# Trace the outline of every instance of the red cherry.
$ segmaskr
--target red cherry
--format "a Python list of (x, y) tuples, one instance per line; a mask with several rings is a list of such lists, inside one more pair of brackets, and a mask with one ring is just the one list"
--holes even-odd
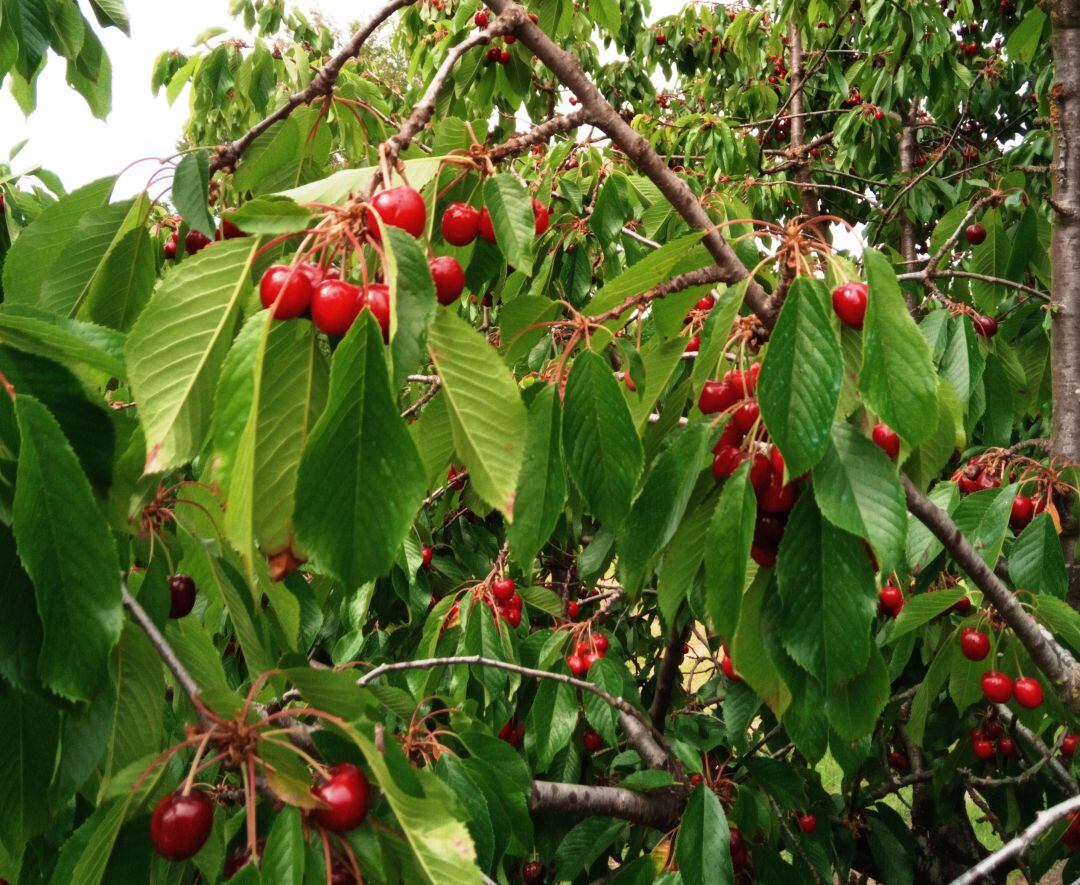
[(442, 217), (441, 224), (441, 230), (444, 240), (454, 246), (465, 246), (473, 242), (478, 234), (481, 215), (480, 211), (464, 202), (456, 202), (447, 207)]
[(1040, 683), (1034, 677), (1022, 676), (1017, 678), (1013, 686), (1013, 693), (1018, 703), (1025, 708), (1034, 709), (1041, 705), (1043, 698), (1043, 690)]
[(503, 65), (507, 65), (509, 62), (511, 57), (509, 51), (505, 49), (502, 49), (499, 54), (498, 62)]
[(536, 235), (540, 236), (548, 230), (550, 216), (548, 208), (535, 198), (532, 198), (532, 205), (534, 216), (534, 230)]
[(492, 584), (492, 591), (497, 601), (504, 603), (510, 599), (515, 593), (516, 588), (515, 583), (512, 579), (508, 578), (496, 579)]
[(465, 285), (465, 277), (463, 269), (457, 259), (451, 256), (441, 256), (430, 261), (429, 266), (435, 286), (437, 301), (442, 305), (446, 306), (455, 303), (462, 293)]
[(816, 816), (810, 813), (798, 814), (798, 824), (801, 830), (806, 833), (813, 833), (816, 829)]
[(596, 731), (589, 727), (586, 727), (583, 732), (582, 739), (583, 746), (586, 751), (590, 753), (598, 752), (603, 746), (603, 739)]
[(731, 369), (723, 375), (721, 380), (729, 385), (734, 395), (733, 402), (741, 400), (752, 394), (757, 381), (751, 377), (750, 373), (735, 369)]
[(363, 823), (370, 805), (370, 789), (367, 777), (357, 766), (349, 763), (343, 763), (330, 768), (328, 780), (312, 789), (312, 794), (326, 806), (314, 809), (314, 817), (323, 828), (335, 832), (344, 832), (353, 829)]
[(986, 698), (992, 702), (1005, 703), (1013, 696), (1013, 682), (1007, 674), (999, 671), (989, 670), (984, 673), (981, 679), (981, 688)]
[(987, 315), (979, 315), (972, 321), (976, 332), (982, 335), (988, 340), (995, 335), (998, 330), (998, 325), (997, 321), (994, 317)]
[(528, 861), (522, 865), (521, 874), (523, 882), (527, 885), (537, 885), (543, 881), (544, 873), (544, 865), (538, 861)]
[(782, 477), (785, 471), (785, 463), (781, 452), (778, 447), (773, 446), (770, 452), (770, 459), (773, 471), (778, 477)]
[(993, 743), (984, 739), (979, 739), (972, 742), (972, 749), (976, 757), (980, 759), (985, 760), (992, 758), (995, 752)]
[(175, 258), (178, 247), (178, 233), (174, 230), (163, 246), (163, 252), (165, 259), (170, 260)]
[(766, 514), (759, 514), (755, 521), (753, 539), (753, 545), (769, 550), (776, 550), (780, 543), (785, 527), (785, 522), (783, 518)]
[(300, 316), (308, 312), (313, 296), (313, 287), (309, 274), (302, 267), (292, 267), (281, 265), (273, 265), (264, 272), (260, 280), (260, 300), (264, 308), (271, 309), (273, 318), (283, 320)]
[(433, 558), (433, 548), (429, 546), (422, 546), (422, 567), (426, 569), (430, 568)]
[(977, 246), (981, 244), (985, 241), (987, 233), (985, 229), (981, 224), (973, 223), (965, 228), (964, 234), (968, 243), (973, 246)]
[(712, 466), (713, 477), (718, 482), (726, 478), (732, 474), (742, 461), (749, 459), (749, 454), (732, 446), (722, 446), (714, 455)]
[(576, 654), (584, 659), (584, 656), (591, 651), (591, 645), (586, 641), (581, 641), (575, 644), (574, 653)]
[(749, 393), (755, 393), (761, 368), (761, 363), (755, 363), (750, 368), (746, 374)]
[[(240, 869), (249, 863), (251, 859), (251, 851), (249, 846), (245, 845), (231, 853), (226, 859), (223, 872), (223, 878), (227, 880), (237, 873)], [(256, 856), (261, 858), (265, 845), (265, 840), (259, 839), (256, 844)]]
[[(418, 238), (423, 234), (426, 224), (426, 207), (422, 195), (414, 189), (403, 185), (378, 192), (372, 200), (372, 205), (384, 223), (401, 229)], [(373, 217), (369, 219), (369, 229), (374, 239), (382, 241), (378, 222)]]
[(579, 606), (578, 602), (573, 600), (569, 602), (568, 601), (566, 610), (568, 619), (573, 620), (577, 618), (579, 614)]
[(888, 763), (891, 768), (898, 771), (904, 771), (908, 769), (909, 763), (906, 755), (898, 751), (893, 751), (888, 754)]
[(750, 554), (756, 564), (763, 568), (770, 568), (774, 566), (776, 561), (776, 552), (756, 545), (751, 546)]
[(734, 424), (743, 434), (748, 433), (758, 419), (760, 412), (760, 407), (756, 400), (749, 400), (745, 402), (734, 411), (732, 418)]
[(737, 402), (741, 397), (733, 390), (731, 385), (724, 381), (711, 380), (705, 382), (698, 403), (699, 410), (704, 414), (712, 414), (720, 412)]
[(512, 45), (516, 42), (517, 38), (512, 34), (508, 34), (502, 37), (504, 44), (508, 45)]
[(189, 255), (193, 255), (200, 251), (210, 244), (212, 240), (198, 230), (192, 229), (187, 232), (185, 239), (185, 250)]
[(523, 603), (522, 597), (515, 592), (505, 603), (507, 609), (521, 611)]
[(1061, 745), (1061, 750), (1062, 754), (1071, 758), (1074, 754), (1080, 741), (1080, 734), (1068, 732), (1063, 739)]
[(962, 615), (966, 615), (972, 608), (972, 601), (966, 596), (962, 596), (950, 609)]
[(715, 299), (711, 294), (704, 296), (695, 303), (694, 309), (699, 311), (706, 312), (710, 311), (715, 304)]
[(487, 27), (489, 22), (489, 15), (486, 10), (482, 10), (475, 13), (473, 20), (476, 27), (483, 29)]
[(960, 639), (961, 649), (964, 656), (973, 661), (981, 661), (989, 654), (991, 645), (989, 637), (985, 634), (971, 627), (962, 632)]
[(512, 628), (516, 628), (520, 625), (522, 614), (520, 608), (513, 608), (507, 607), (502, 613), (503, 618), (509, 623)]
[(742, 681), (742, 677), (735, 670), (730, 654), (725, 654), (721, 661), (721, 668), (726, 678), (732, 681)]
[(390, 317), (389, 290), (387, 285), (380, 283), (372, 283), (367, 286), (363, 292), (363, 306), (370, 310), (377, 320), (382, 331), (384, 341), (389, 341)]
[(684, 353), (696, 353), (700, 351), (700, 337), (696, 335), (688, 339), (686, 346), (684, 349)]
[(501, 57), (501, 50), (497, 47), (493, 46), (486, 51), (486, 57), (489, 62), (499, 62)]
[(900, 588), (894, 585), (886, 585), (880, 589), (878, 596), (879, 602), (879, 615), (895, 618), (898, 616), (904, 605), (904, 599), (903, 594)]
[(1008, 737), (1004, 737), (997, 741), (997, 749), (1003, 758), (1012, 758), (1016, 756), (1016, 750), (1014, 741)]
[(496, 237), (491, 217), (486, 206), (481, 209), (478, 225), (478, 229), (481, 237), (488, 242), (492, 244), (496, 244)]
[(580, 677), (585, 673), (586, 669), (585, 664), (581, 657), (575, 654), (571, 654), (566, 658), (566, 662), (571, 673), (574, 677)]
[(877, 422), (872, 431), (872, 439), (888, 456), (892, 460), (896, 460), (898, 456), (900, 448), (900, 440), (898, 434), (887, 425), (882, 422)]
[(868, 288), (865, 283), (858, 281), (852, 281), (842, 284), (833, 290), (832, 299), (834, 310), (843, 324), (855, 329), (862, 329), (868, 301)]
[(758, 495), (759, 506), (762, 511), (775, 514), (788, 512), (794, 504), (796, 491), (796, 486), (792, 483), (783, 484), (781, 477), (776, 472), (771, 472), (767, 486), (764, 491)]
[(666, 34), (662, 32), (658, 32), (655, 37), (655, 41), (657, 45), (664, 45), (667, 40)]
[[(749, 858), (742, 835), (738, 827), (732, 826), (729, 831), (729, 849), (732, 861), (734, 873), (739, 873), (745, 870), (749, 864)], [(733, 15), (729, 10), (729, 16)]]
[(185, 860), (197, 854), (209, 837), (213, 823), (213, 807), (210, 798), (203, 792), (196, 790), (184, 797), (178, 792), (170, 793), (160, 800), (153, 813), (150, 824), (151, 841), (154, 849), (159, 855), (171, 860)]
[(602, 634), (595, 634), (592, 638), (592, 645), (593, 649), (598, 656), (604, 656), (609, 647), (609, 641), (606, 635)]
[(169, 577), (170, 601), (170, 609), (169, 618), (176, 619), (184, 617), (192, 611), (195, 601), (197, 589), (195, 582), (191, 577), (185, 574), (176, 574)]
[(364, 306), (365, 302), (360, 287), (341, 280), (327, 280), (317, 285), (311, 300), (311, 315), (316, 328), (329, 335), (340, 336), (346, 333)]
[(766, 493), (773, 474), (770, 460), (764, 454), (757, 452), (752, 455), (749, 473), (749, 481), (759, 499)]
[(237, 238), (242, 238), (247, 235), (228, 218), (222, 218), (220, 226), (216, 233), (216, 238), (225, 240)]
[(1021, 494), (1015, 496), (1012, 504), (1010, 516), (1010, 525), (1018, 531), (1024, 529), (1031, 521), (1034, 515), (1034, 503), (1030, 497)]
[(590, 651), (580, 657), (584, 665), (586, 672), (594, 665), (598, 657)]
[(729, 421), (725, 425), (720, 437), (713, 449), (714, 455), (725, 446), (732, 446), (738, 448), (742, 441), (744, 435), (734, 423), (733, 421)]
[(500, 728), (498, 735), (499, 739), (511, 744), (516, 744), (515, 739), (517, 731), (517, 725), (513, 717)]

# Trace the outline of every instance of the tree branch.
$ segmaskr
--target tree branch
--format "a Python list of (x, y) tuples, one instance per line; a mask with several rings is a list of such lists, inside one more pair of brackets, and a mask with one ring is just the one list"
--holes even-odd
[(296, 108), (310, 103), (319, 96), (329, 96), (344, 65), (350, 60), (358, 56), (365, 42), (378, 27), (396, 11), (411, 4), (415, 0), (389, 0), (350, 40), (315, 76), (307, 87), (290, 95), (286, 101), (272, 113), (260, 121), (241, 137), (230, 143), (219, 147), (210, 165), (210, 174), (222, 170), (231, 170), (244, 152), (249, 148), (256, 138), (278, 121), (286, 119)]
[(669, 788), (639, 792), (617, 787), (570, 784), (534, 780), (529, 809), (534, 813), (555, 812), (586, 816), (599, 815), (617, 818), (664, 831), (671, 829), (678, 821), (686, 800), (685, 789)]
[(659, 668), (653, 700), (650, 709), (650, 717), (654, 728), (663, 733), (666, 718), (672, 699), (677, 678), (680, 674), (680, 666), (684, 657), (683, 649), (689, 637), (692, 626), (692, 620), (688, 618), (687, 623), (680, 629), (673, 628)]
[(523, 152), (533, 145), (546, 143), (552, 136), (570, 131), (588, 122), (588, 116), (585, 108), (581, 107), (570, 113), (554, 116), (524, 133), (514, 135), (504, 143), (490, 148), (489, 157), (495, 164)]
[(146, 612), (130, 592), (125, 583), (121, 580), (121, 594), (123, 606), (146, 634), (152, 645), (186, 694), (194, 701), (199, 695), (199, 688), (163, 635)]
[(901, 475), (909, 510), (935, 535), (957, 564), (961, 566), (993, 605), (1027, 650), (1033, 662), (1043, 673), (1066, 708), (1074, 714), (1080, 713), (1080, 682), (1075, 661), (1063, 648), (1047, 636), (1039, 623), (1026, 612), (1008, 588), (985, 563), (948, 514), (920, 492), (906, 475)]

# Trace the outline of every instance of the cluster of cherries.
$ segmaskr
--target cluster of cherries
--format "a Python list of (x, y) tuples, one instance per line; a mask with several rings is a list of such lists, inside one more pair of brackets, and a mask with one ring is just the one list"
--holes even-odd
[[(448, 206), (443, 215), (440, 226), (444, 240), (455, 246), (468, 246), (479, 236), (492, 245), (497, 243), (496, 234), (490, 213), (486, 205), (478, 209), (465, 202), (456, 202)], [(549, 209), (537, 199), (533, 197), (532, 202), (535, 235), (539, 236), (547, 231), (550, 221)]]
[[(981, 678), (981, 687), (984, 695), (990, 702), (1005, 703), (1014, 698), (1022, 706), (1031, 710), (1040, 706), (1043, 700), (1043, 690), (1040, 683), (1034, 677), (1020, 676), (1014, 681), (1005, 673), (991, 669), (984, 672)], [(960, 637), (961, 653), (968, 659), (975, 662), (984, 660), (991, 651), (991, 642), (987, 635), (974, 627), (969, 626), (962, 629)]]
[[(170, 793), (160, 800), (151, 817), (150, 832), (153, 848), (160, 855), (171, 860), (186, 860), (197, 854), (209, 837), (213, 824), (213, 804), (206, 791), (189, 789)], [(321, 803), (311, 811), (311, 816), (323, 829), (336, 833), (346, 832), (359, 826), (366, 818), (370, 805), (370, 785), (362, 770), (350, 763), (343, 763), (330, 768), (325, 779), (310, 792)]]
[(969, 732), (969, 739), (973, 753), (978, 759), (986, 761), (993, 759), (997, 754), (1002, 760), (1015, 757), (1017, 752), (1013, 739), (1003, 732), (1000, 722), (995, 719), (988, 719), (980, 725), (974, 726)]
[[(861, 330), (864, 324), (869, 292), (867, 285), (860, 281), (850, 281), (837, 286), (832, 293), (832, 304), (835, 312), (844, 325), (856, 330)], [(988, 341), (998, 330), (997, 320), (990, 315), (976, 314), (972, 317), (974, 329)], [(985, 238), (985, 232), (980, 225), (972, 225), (964, 230), (969, 231), (974, 227), (982, 231), (982, 237)], [(975, 232), (976, 239), (981, 242), (978, 238), (979, 233)]]
[(597, 660), (605, 657), (610, 643), (605, 635), (598, 633), (590, 635), (589, 639), (579, 641), (575, 644), (573, 652), (566, 657), (566, 662), (573, 676), (579, 678), (586, 674)]
[(493, 598), (486, 601), (494, 616), (500, 617), (514, 628), (519, 626), (522, 616), (522, 597), (516, 593), (516, 586), (514, 581), (509, 577), (493, 580), (491, 587), (491, 594)]
[[(962, 494), (968, 494), (1000, 487), (1001, 477), (990, 468), (981, 463), (979, 456), (972, 456), (966, 465), (956, 472), (953, 476)], [(1014, 496), (1010, 512), (1010, 526), (1017, 532), (1022, 531), (1032, 520), (1037, 515), (1046, 509), (1046, 500), (1041, 497), (1032, 497), (1021, 493)]]
[(760, 408), (755, 396), (760, 364), (755, 364), (746, 370), (731, 369), (719, 379), (705, 382), (697, 405), (704, 415), (730, 412), (731, 416), (713, 450), (712, 473), (717, 482), (727, 478), (745, 461), (750, 461), (749, 476), (758, 504), (751, 555), (761, 567), (773, 567), (789, 512), (795, 503), (797, 483), (784, 481), (785, 465), (780, 451), (774, 445), (767, 448), (768, 454), (762, 451), (749, 452), (742, 447), (749, 433), (751, 441), (765, 436), (760, 423)]
[[(184, 238), (185, 252), (190, 255), (194, 255), (216, 241), (245, 237), (245, 233), (238, 228), (231, 220), (224, 218), (216, 232), (214, 240), (212, 240), (201, 232), (194, 229), (189, 229)], [(179, 246), (179, 229), (174, 229), (169, 238), (163, 245), (163, 253), (165, 258), (169, 260), (175, 259)], [(174, 220), (178, 225), (181, 218), (177, 215)]]

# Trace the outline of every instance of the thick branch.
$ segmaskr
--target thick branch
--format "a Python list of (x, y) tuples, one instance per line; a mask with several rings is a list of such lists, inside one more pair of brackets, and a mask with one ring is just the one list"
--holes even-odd
[(650, 716), (654, 728), (663, 733), (665, 720), (673, 697), (675, 685), (680, 673), (680, 666), (684, 658), (683, 649), (689, 637), (693, 621), (689, 619), (682, 629), (672, 629), (659, 669), (653, 700), (650, 709)]
[(1037, 621), (1028, 614), (1008, 588), (985, 563), (948, 514), (920, 492), (906, 476), (902, 476), (908, 508), (939, 540), (957, 564), (961, 566), (993, 605), (1027, 650), (1032, 660), (1045, 676), (1066, 708), (1075, 714), (1080, 713), (1080, 686), (1076, 663), (1066, 651), (1050, 639)]
[(554, 812), (584, 816), (600, 815), (617, 818), (664, 831), (671, 829), (677, 822), (685, 802), (685, 792), (676, 788), (638, 792), (617, 787), (568, 784), (537, 780), (533, 781), (530, 809), (533, 813)]
[(291, 94), (284, 104), (254, 126), (240, 138), (219, 148), (210, 165), (211, 174), (217, 171), (232, 169), (240, 157), (250, 146), (256, 138), (278, 121), (286, 119), (296, 108), (310, 103), (318, 97), (330, 95), (342, 69), (347, 62), (358, 56), (365, 42), (376, 29), (396, 11), (411, 4), (414, 0), (389, 0), (350, 40), (315, 76), (306, 88)]
[(522, 153), (533, 145), (546, 143), (552, 136), (570, 131), (589, 122), (586, 110), (582, 107), (570, 113), (554, 116), (524, 133), (514, 135), (503, 144), (493, 147), (488, 154), (492, 162), (499, 162)]
[[(805, 137), (804, 93), (803, 86), (805, 79), (803, 48), (799, 26), (794, 17), (788, 25), (789, 49), (790, 54), (791, 112), (788, 118), (790, 126), (790, 148), (796, 152), (801, 150)], [(805, 156), (801, 156), (794, 172), (795, 179), (800, 185), (800, 200), (803, 214), (809, 217), (815, 217), (820, 214), (818, 198), (813, 188)]]
[[(728, 243), (724, 240), (688, 185), (672, 171), (647, 141), (627, 124), (586, 75), (575, 56), (559, 47), (536, 25), (527, 19), (521, 7), (512, 0), (483, 0), (489, 7), (501, 15), (508, 12), (513, 14), (517, 23), (514, 29), (522, 41), (579, 99), (591, 122), (611, 138), (614, 144), (652, 181), (685, 221), (693, 228), (709, 231), (702, 241), (724, 274), (722, 282), (733, 285), (747, 278), (750, 274)], [(777, 309), (763, 288), (752, 278), (748, 284), (746, 300), (768, 329), (773, 325)]]

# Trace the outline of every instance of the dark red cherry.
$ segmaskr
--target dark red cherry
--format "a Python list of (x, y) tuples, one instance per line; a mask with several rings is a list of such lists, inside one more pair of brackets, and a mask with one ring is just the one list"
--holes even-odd
[(965, 628), (960, 637), (961, 649), (964, 656), (970, 660), (975, 661), (984, 660), (989, 653), (991, 644), (989, 637), (985, 634), (973, 628)]
[(153, 813), (150, 824), (151, 841), (154, 849), (159, 855), (171, 860), (185, 860), (197, 854), (209, 837), (213, 823), (213, 807), (210, 798), (203, 792), (196, 790), (185, 796), (178, 792), (170, 793), (160, 800)]
[(994, 754), (994, 745), (990, 741), (981, 738), (972, 741), (972, 749), (975, 756), (980, 759), (985, 760), (992, 758)]
[(851, 281), (834, 288), (832, 295), (832, 301), (834, 309), (842, 323), (854, 329), (862, 329), (868, 302), (868, 288), (865, 283), (858, 281)]
[(712, 414), (720, 412), (728, 408), (741, 398), (732, 388), (730, 384), (725, 381), (710, 380), (705, 382), (698, 403), (699, 410), (704, 414)]
[(464, 290), (465, 282), (465, 277), (463, 269), (457, 259), (451, 256), (441, 256), (430, 261), (429, 265), (435, 286), (437, 301), (442, 305), (446, 306), (456, 302)]
[(816, 819), (815, 815), (809, 813), (799, 814), (797, 818), (800, 829), (806, 833), (813, 833), (816, 829)]
[(1061, 747), (1061, 752), (1068, 757), (1072, 757), (1080, 743), (1080, 734), (1068, 732), (1062, 740)]
[(998, 325), (997, 321), (994, 317), (987, 315), (979, 315), (974, 318), (973, 323), (976, 332), (980, 334), (988, 340), (996, 334), (998, 330)]
[(170, 601), (170, 609), (169, 618), (176, 619), (184, 617), (192, 611), (195, 601), (197, 590), (195, 582), (188, 574), (176, 574), (169, 577)]
[(712, 472), (715, 480), (719, 482), (732, 474), (742, 461), (749, 459), (749, 454), (730, 445), (726, 445), (718, 448), (714, 455), (712, 466)]
[[(372, 205), (384, 223), (404, 230), (416, 238), (423, 234), (426, 224), (426, 207), (422, 195), (414, 189), (404, 185), (381, 191), (372, 199)], [(369, 220), (369, 228), (375, 240), (382, 240), (378, 222), (372, 216)]]
[(492, 592), (496, 600), (502, 603), (507, 602), (515, 593), (516, 589), (515, 582), (509, 578), (496, 579), (492, 584)]
[(752, 544), (750, 552), (751, 557), (757, 565), (763, 568), (771, 568), (775, 565), (776, 559), (776, 551)]
[(321, 826), (334, 832), (345, 832), (358, 826), (365, 820), (370, 804), (370, 788), (367, 778), (357, 766), (349, 763), (342, 763), (330, 769), (328, 779), (312, 789), (312, 794), (323, 803), (323, 807), (316, 808), (312, 814)]
[(527, 885), (538, 885), (543, 881), (544, 875), (544, 865), (538, 861), (527, 861), (522, 865), (521, 874), (523, 882)]
[(329, 335), (341, 336), (346, 333), (363, 308), (365, 302), (360, 287), (341, 280), (325, 280), (316, 287), (311, 302), (311, 316), (316, 328)]
[(444, 240), (454, 246), (467, 246), (478, 236), (481, 212), (465, 202), (456, 202), (447, 207), (441, 221), (441, 229)]
[(486, 206), (481, 209), (478, 225), (479, 234), (486, 242), (493, 244), (497, 244), (496, 236), (491, 217)]
[(566, 611), (568, 619), (573, 620), (577, 618), (579, 614), (579, 602), (572, 600), (567, 603)]
[(270, 309), (273, 317), (282, 320), (302, 316), (308, 311), (313, 297), (313, 286), (310, 274), (302, 265), (295, 267), (283, 265), (273, 265), (264, 272), (260, 280), (260, 300), (264, 308)]
[(210, 244), (212, 240), (198, 230), (190, 229), (185, 236), (185, 250), (189, 255), (193, 255), (200, 251)]
[(363, 306), (370, 310), (378, 322), (383, 334), (384, 341), (389, 341), (390, 321), (390, 312), (389, 289), (387, 285), (382, 283), (371, 283), (363, 290)]
[(894, 585), (887, 585), (882, 587), (878, 594), (879, 604), (879, 615), (886, 616), (894, 618), (898, 616), (904, 605), (904, 599), (903, 594), (900, 588)]
[(888, 456), (892, 460), (896, 460), (898, 456), (900, 448), (900, 440), (896, 432), (887, 425), (882, 422), (877, 422), (872, 431), (872, 439)]
[(1021, 530), (1025, 528), (1031, 521), (1034, 515), (1034, 503), (1030, 497), (1021, 494), (1014, 497), (1010, 515), (1010, 524), (1014, 529)]
[(985, 241), (987, 234), (986, 230), (981, 224), (973, 223), (965, 228), (964, 234), (968, 243), (973, 246), (977, 246), (981, 244)]
[(904, 753), (897, 751), (891, 751), (888, 755), (888, 763), (891, 768), (898, 771), (906, 771), (909, 766), (909, 761)]
[(595, 753), (603, 747), (603, 740), (599, 733), (587, 726), (583, 731), (582, 738), (583, 746), (587, 753)]
[(732, 420), (736, 427), (744, 434), (750, 431), (758, 419), (760, 412), (760, 408), (756, 400), (747, 400), (733, 412)]
[(575, 654), (571, 654), (566, 658), (566, 662), (571, 673), (574, 677), (581, 677), (586, 671), (585, 663), (581, 657)]
[(179, 241), (177, 232), (173, 231), (168, 239), (163, 246), (163, 252), (165, 259), (170, 260), (175, 259)]

